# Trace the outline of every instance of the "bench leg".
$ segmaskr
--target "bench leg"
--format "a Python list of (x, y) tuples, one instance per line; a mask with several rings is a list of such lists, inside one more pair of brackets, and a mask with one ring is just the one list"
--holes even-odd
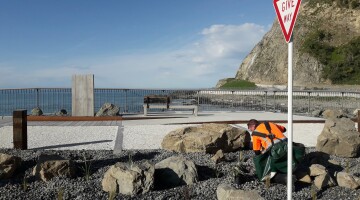
[(196, 108), (198, 107), (194, 108), (193, 112), (194, 116), (198, 116), (198, 108)]
[(144, 106), (144, 116), (147, 116), (147, 111), (148, 111), (147, 107)]

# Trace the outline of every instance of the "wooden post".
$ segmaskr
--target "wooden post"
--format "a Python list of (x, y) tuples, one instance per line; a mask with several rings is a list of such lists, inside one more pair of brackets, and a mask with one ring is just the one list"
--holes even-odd
[(13, 111), (13, 138), (14, 148), (17, 149), (26, 150), (27, 148), (27, 110), (17, 110)]

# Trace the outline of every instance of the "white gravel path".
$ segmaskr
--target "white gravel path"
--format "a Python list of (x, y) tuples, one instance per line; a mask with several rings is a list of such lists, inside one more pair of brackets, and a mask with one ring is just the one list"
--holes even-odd
[[(67, 127), (61, 126), (28, 126), (28, 148), (31, 149), (43, 148), (44, 149), (63, 150), (67, 149), (78, 150), (84, 149), (89, 150), (98, 150), (102, 149), (107, 150), (113, 150), (114, 148), (116, 135), (119, 127), (115, 126), (71, 126)], [(122, 135), (123, 133), (122, 149), (157, 149), (161, 148), (161, 142), (165, 135), (171, 131), (183, 127), (190, 126), (192, 125), (128, 125), (123, 127)], [(316, 145), (317, 136), (320, 134), (323, 128), (324, 124), (293, 124), (293, 138), (294, 142), (299, 142), (311, 147)], [(12, 126), (6, 126), (1, 128), (0, 129), (0, 148), (13, 148)], [(238, 124), (236, 125), (245, 127), (245, 124)], [(286, 127), (287, 127), (287, 124), (281, 124)]]
[(126, 149), (160, 149), (162, 140), (169, 132), (182, 127), (191, 126), (189, 125), (144, 125), (140, 126), (125, 126), (124, 129), (124, 133), (123, 148)]
[[(197, 122), (212, 121), (237, 120), (247, 120), (251, 118), (266, 120), (286, 120), (288, 115), (281, 113), (259, 112), (203, 112), (197, 117), (190, 115), (175, 115), (183, 118), (152, 119), (136, 120), (126, 120), (122, 122), (123, 127), (113, 126), (28, 126), (28, 149), (38, 148), (55, 149), (53, 150), (77, 149), (96, 150), (101, 149), (113, 151), (118, 132), (122, 134), (120, 142), (123, 149), (157, 149), (161, 148), (161, 143), (164, 136), (171, 131), (183, 127), (192, 125), (177, 124), (170, 125), (168, 124), (175, 123)], [(293, 141), (301, 143), (308, 147), (312, 147), (316, 146), (316, 141), (324, 126), (324, 123), (302, 124), (293, 123)], [(0, 148), (13, 148), (12, 137), (13, 131), (11, 126), (5, 126), (0, 128)], [(319, 118), (300, 116), (294, 116), (294, 120), (318, 120)], [(246, 127), (246, 124), (236, 124), (236, 126)], [(288, 124), (281, 124), (286, 127)]]
[[(74, 149), (79, 150), (83, 149), (87, 150), (106, 149), (110, 150), (114, 149), (115, 139), (118, 128), (117, 126), (28, 126), (28, 149), (33, 149), (42, 148), (56, 150)], [(0, 148), (13, 148), (13, 126), (5, 126), (0, 129)]]
[[(40, 126), (28, 126), (28, 149), (41, 149), (64, 150), (102, 150), (113, 150), (114, 148), (116, 136), (119, 126)], [(123, 132), (122, 130), (123, 138), (122, 144), (123, 149), (157, 149), (161, 148), (161, 143), (164, 136), (171, 131), (181, 127), (190, 126), (188, 125), (144, 125), (138, 126), (129, 126), (123, 127)], [(6, 126), (1, 128), (0, 129), (0, 148), (13, 148), (13, 126)]]

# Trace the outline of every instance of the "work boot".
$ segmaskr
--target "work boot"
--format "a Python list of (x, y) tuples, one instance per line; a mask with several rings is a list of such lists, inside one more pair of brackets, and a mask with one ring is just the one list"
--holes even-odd
[[(282, 184), (287, 184), (287, 174), (285, 174), (277, 173), (271, 180), (273, 181), (271, 182)], [(292, 175), (292, 182), (294, 183), (296, 182), (296, 178), (295, 175)]]

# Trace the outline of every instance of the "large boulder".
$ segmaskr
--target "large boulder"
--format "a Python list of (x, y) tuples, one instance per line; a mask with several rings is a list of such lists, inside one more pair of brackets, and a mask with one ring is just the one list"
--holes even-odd
[(38, 159), (37, 164), (33, 169), (33, 174), (37, 179), (42, 180), (46, 182), (50, 181), (53, 177), (67, 177), (71, 178), (75, 177), (76, 173), (76, 168), (72, 160), (64, 159), (63, 157), (56, 155), (51, 155), (41, 154)]
[(355, 123), (348, 118), (330, 118), (326, 120), (326, 121), (323, 129), (321, 133), (318, 137), (316, 147), (317, 150), (325, 153), (342, 157), (358, 157), (360, 154), (360, 136), (359, 132), (355, 129)]
[(315, 117), (321, 117), (324, 110), (315, 110), (312, 112), (312, 116)]
[(39, 116), (43, 115), (43, 111), (39, 108), (41, 107), (36, 107), (31, 110), (31, 115), (35, 116)]
[(185, 153), (194, 152), (203, 152), (215, 154), (220, 148), (224, 152), (230, 152), (235, 151), (241, 148), (248, 147), (250, 140), (250, 136), (248, 132), (244, 129), (239, 129), (227, 124), (204, 124), (199, 126), (193, 127), (187, 127), (178, 129), (171, 132), (167, 134), (164, 138), (162, 142), (162, 148), (167, 150)]
[(341, 110), (336, 110), (328, 109), (322, 112), (322, 114), (323, 118), (327, 119), (334, 118), (342, 118), (344, 116), (344, 112)]
[(342, 110), (341, 109), (339, 110), (328, 109), (324, 111), (323, 112), (322, 114), (323, 118), (327, 119), (334, 118), (353, 118), (354, 116), (352, 112), (346, 109)]
[(14, 174), (14, 173), (21, 164), (21, 158), (14, 156), (6, 154), (0, 153), (0, 180), (2, 179), (6, 179), (11, 178)]
[(327, 172), (326, 168), (323, 166), (319, 164), (312, 164), (309, 169), (310, 173), (310, 176), (318, 176), (324, 174), (328, 173)]
[(310, 175), (309, 176), (308, 172), (304, 171), (298, 171), (300, 170), (296, 171), (295, 170), (295, 175), (298, 182), (305, 183), (307, 183), (308, 184), (312, 182)]
[(262, 198), (256, 190), (243, 190), (237, 189), (227, 184), (220, 184), (217, 188), (216, 192), (218, 200), (262, 200), (265, 198)]
[(352, 189), (356, 189), (360, 187), (359, 183), (357, 183), (356, 178), (353, 176), (345, 172), (340, 172), (336, 174), (336, 176), (337, 182), (339, 186)]
[(172, 156), (155, 164), (155, 176), (156, 184), (160, 187), (175, 187), (181, 185), (187, 185), (192, 184), (198, 181), (198, 174), (197, 169), (193, 161), (187, 160), (183, 157), (179, 156)]
[(212, 157), (211, 158), (212, 161), (216, 164), (226, 159), (225, 158), (225, 157), (222, 150), (218, 150), (214, 156)]
[(138, 194), (143, 194), (153, 189), (154, 185), (154, 175), (155, 169), (153, 165), (152, 165), (147, 161), (141, 164), (135, 164), (123, 163), (119, 162), (109, 168), (106, 172), (102, 181), (102, 189), (107, 192), (112, 192), (119, 193), (132, 196)]
[(115, 116), (119, 115), (120, 108), (117, 106), (113, 104), (109, 103), (105, 103), (99, 110), (96, 114), (95, 116)]
[(315, 177), (314, 182), (315, 186), (319, 189), (323, 189), (324, 188), (336, 186), (336, 184), (335, 180), (331, 177), (329, 173), (325, 173)]

